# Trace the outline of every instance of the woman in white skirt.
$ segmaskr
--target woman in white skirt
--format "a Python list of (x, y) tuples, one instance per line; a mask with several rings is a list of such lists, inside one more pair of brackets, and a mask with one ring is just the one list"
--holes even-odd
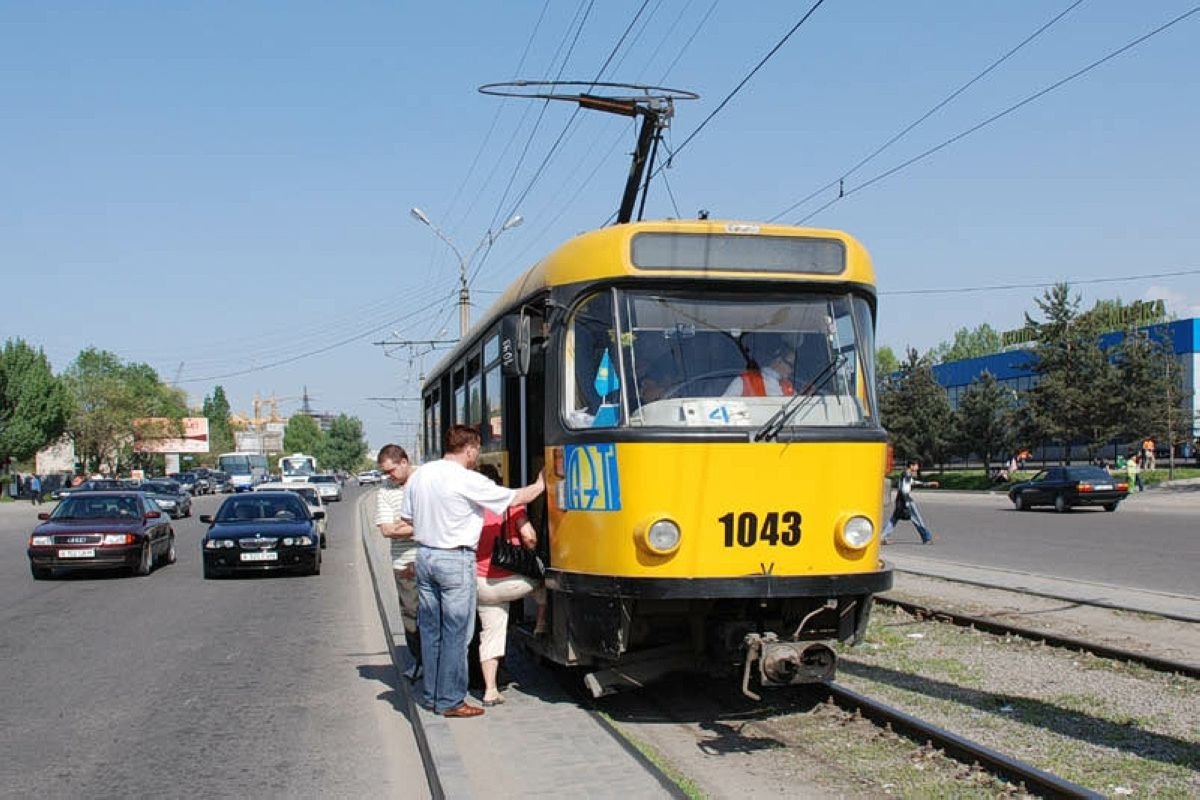
[[(484, 524), (477, 549), (477, 610), (481, 625), (479, 650), (482, 673), (485, 685), (483, 705), (489, 707), (504, 703), (504, 698), (496, 686), (499, 661), (505, 654), (510, 603), (532, 594), (537, 602), (537, 616), (534, 634), (539, 635), (544, 632), (545, 591), (542, 581), (493, 566), (491, 560), (496, 537), (502, 533), (509, 542), (533, 550), (537, 544), (536, 531), (528, 519), (524, 506), (512, 506), (503, 516), (485, 512)], [(491, 465), (481, 465), (479, 471), (500, 484), (499, 472)]]

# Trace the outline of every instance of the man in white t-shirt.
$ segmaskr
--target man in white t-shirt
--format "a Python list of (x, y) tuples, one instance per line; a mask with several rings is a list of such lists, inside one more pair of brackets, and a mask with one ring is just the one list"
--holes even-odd
[(444, 457), (423, 465), (411, 474), (405, 487), (401, 517), (412, 524), (417, 545), (416, 572), (423, 669), (423, 705), (447, 717), (472, 717), (482, 715), (485, 709), (465, 703), (468, 686), (468, 647), (474, 625), (476, 600), (475, 553), (483, 523), (484, 508), (501, 515), (509, 506), (527, 504), (544, 492), (545, 484), (541, 473), (533, 484), (516, 490), (500, 486), (476, 471), (481, 441), (477, 429), (456, 424), (447, 431)]
[(413, 526), (401, 518), (405, 484), (412, 470), (406, 451), (397, 444), (389, 444), (381, 448), (376, 461), (386, 479), (376, 492), (376, 506), (375, 523), (381, 535), (390, 541), (394, 577), (407, 647), (415, 662), (408, 674), (414, 678), (418, 673), (421, 661), (420, 640), (417, 619), (418, 597), (415, 574), (416, 544), (412, 537)]

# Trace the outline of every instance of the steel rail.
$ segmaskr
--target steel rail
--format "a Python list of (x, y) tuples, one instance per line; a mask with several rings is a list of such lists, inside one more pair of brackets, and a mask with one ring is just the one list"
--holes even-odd
[(833, 682), (821, 686), (830, 699), (845, 710), (859, 713), (864, 717), (918, 743), (929, 744), (942, 750), (950, 757), (967, 764), (978, 764), (981, 768), (1022, 788), (1026, 791), (1045, 798), (1103, 798), (1104, 795), (1039, 769), (1014, 758), (923, 721), (906, 713), (869, 698)]
[(876, 596), (874, 601), (883, 605), (898, 608), (916, 616), (947, 622), (964, 627), (973, 627), (991, 634), (1011, 635), (1052, 646), (1079, 652), (1091, 653), (1099, 657), (1137, 664), (1152, 670), (1182, 675), (1193, 679), (1200, 678), (1200, 666), (1121, 649), (1105, 645), (1014, 625), (996, 620), (957, 613), (884, 596)]

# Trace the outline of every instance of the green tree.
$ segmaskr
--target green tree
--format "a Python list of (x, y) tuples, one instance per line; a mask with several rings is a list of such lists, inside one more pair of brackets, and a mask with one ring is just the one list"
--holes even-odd
[(333, 420), (327, 435), (321, 459), (323, 465), (327, 468), (336, 470), (353, 471), (359, 467), (367, 452), (367, 444), (364, 437), (362, 425), (359, 419), (342, 414)]
[(935, 379), (928, 358), (920, 356), (916, 350), (909, 348), (906, 361), (900, 367), (898, 375), (885, 383), (880, 394), (881, 419), (891, 436), (898, 462), (908, 458), (916, 458), (927, 463), (943, 463), (950, 443), (953, 427), (953, 418), (946, 391)]
[(35, 349), (19, 338), (7, 341), (0, 353), (0, 467), (10, 458), (20, 462), (34, 456), (38, 450), (58, 440), (64, 432), (71, 412), (71, 399), (63, 382), (53, 375), (48, 359), (40, 348)]
[(956, 451), (964, 457), (974, 453), (983, 461), (985, 470), (989, 469), (993, 460), (1002, 461), (1005, 455), (1013, 452), (1016, 440), (1013, 415), (1014, 399), (1011, 389), (998, 382), (989, 372), (985, 371), (960, 394), (958, 407), (954, 413), (954, 442)]
[(876, 374), (879, 378), (881, 382), (899, 369), (899, 360), (890, 346), (882, 346), (877, 349), (876, 354)]
[(202, 414), (209, 420), (210, 454), (217, 454), (234, 450), (234, 437), (230, 417), (230, 406), (222, 385), (216, 385), (211, 395), (205, 397), (202, 408)]
[(324, 466), (321, 452), (325, 445), (326, 436), (321, 430), (317, 421), (312, 417), (305, 414), (296, 414), (290, 418), (284, 432), (283, 445), (285, 453), (300, 453), (317, 456), (320, 463)]
[(931, 351), (930, 357), (933, 363), (942, 363), (987, 355), (1001, 350), (1002, 342), (1001, 334), (985, 323), (972, 330), (962, 327), (955, 332), (953, 342), (943, 342)]
[(1036, 302), (1045, 320), (1038, 322), (1026, 314), (1026, 325), (1033, 327), (1036, 333), (1034, 373), (1039, 377), (1037, 383), (1029, 393), (1028, 404), (1033, 430), (1042, 438), (1057, 442), (1065, 448), (1065, 461), (1070, 464), (1074, 444), (1083, 442), (1091, 458), (1116, 434), (1119, 426), (1120, 390), (1117, 371), (1099, 341), (1099, 327), (1095, 315), (1081, 315), (1078, 310), (1080, 297), (1072, 297), (1068, 284), (1057, 284), (1046, 291)]
[(73, 400), (73, 411), (67, 429), (74, 441), (77, 456), (88, 470), (107, 468), (120, 472), (133, 462), (134, 419), (156, 417), (178, 421), (187, 414), (186, 396), (183, 391), (162, 383), (154, 369), (142, 363), (125, 364), (114, 354), (89, 347), (80, 353), (64, 374), (64, 380)]
[(1118, 434), (1123, 439), (1137, 443), (1148, 437), (1170, 446), (1172, 470), (1175, 446), (1190, 441), (1192, 428), (1191, 395), (1184, 390), (1183, 370), (1175, 355), (1172, 341), (1168, 338), (1154, 339), (1144, 330), (1130, 328), (1114, 350), (1114, 362), (1120, 388)]

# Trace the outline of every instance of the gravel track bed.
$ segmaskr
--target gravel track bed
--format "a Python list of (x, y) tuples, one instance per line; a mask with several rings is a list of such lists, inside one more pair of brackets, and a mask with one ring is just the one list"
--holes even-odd
[(941, 623), (916, 620), (900, 611), (876, 607), (866, 643), (856, 648), (842, 648), (839, 680), (850, 687), (879, 698), (913, 714), (1109, 796), (1200, 797), (1200, 686), (1193, 680), (1034, 644), (1020, 639), (999, 637)]
[[(876, 606), (864, 645), (839, 648), (839, 683), (1111, 797), (1200, 798), (1200, 685), (1194, 680), (912, 617), (901, 611)], [(641, 693), (605, 699), (602, 705), (623, 731), (655, 751), (659, 759), (690, 780), (689, 791), (696, 797), (1020, 797), (1021, 793), (987, 775), (828, 706), (815, 707), (798, 692), (769, 692), (761, 705), (741, 698), (733, 680), (718, 682), (680, 679)], [(944, 608), (955, 601), (964, 613), (998, 612), (1031, 617), (1016, 622), (1090, 640), (1100, 631), (1107, 643), (1187, 660), (1195, 651), (1196, 626), (1101, 609), (1069, 608), (1061, 602), (1004, 592), (1003, 604), (983, 590), (930, 579), (916, 591), (909, 575), (891, 595)]]

